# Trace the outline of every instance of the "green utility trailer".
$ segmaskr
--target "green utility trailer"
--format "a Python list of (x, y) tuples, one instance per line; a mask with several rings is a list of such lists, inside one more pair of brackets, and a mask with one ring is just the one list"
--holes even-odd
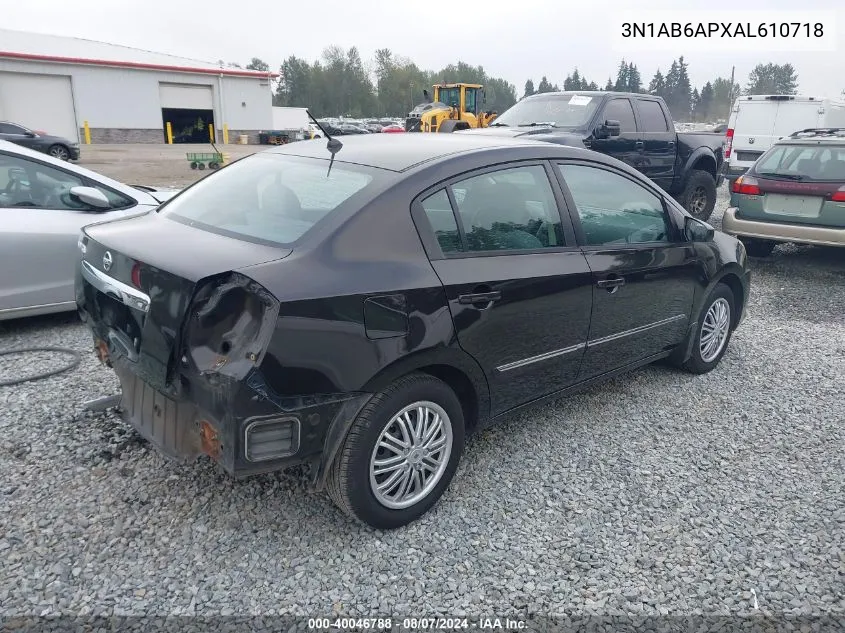
[(187, 153), (186, 156), (192, 170), (203, 170), (207, 168), (213, 170), (220, 168), (224, 162), (224, 155), (221, 153)]

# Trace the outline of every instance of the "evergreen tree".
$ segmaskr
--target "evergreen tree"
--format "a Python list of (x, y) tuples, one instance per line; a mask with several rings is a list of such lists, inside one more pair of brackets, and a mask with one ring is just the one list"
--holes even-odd
[(661, 97), (666, 98), (666, 84), (665, 79), (660, 70), (658, 68), (648, 87), (648, 92)]
[(713, 118), (713, 101), (714, 91), (711, 83), (707, 82), (702, 88), (698, 100), (697, 111), (703, 121), (709, 121)]
[(673, 60), (669, 70), (665, 78), (665, 84), (663, 97), (666, 101), (667, 105), (675, 118), (677, 117), (676, 88), (678, 81), (680, 72), (677, 60)]
[(539, 93), (543, 93), (557, 91), (558, 87), (555, 85), (553, 85), (548, 81), (546, 76), (543, 76), (538, 86), (537, 91)]
[(700, 111), (700, 97), (697, 87), (692, 92), (690, 100), (690, 114), (693, 121), (703, 121), (704, 119)]
[(616, 82), (614, 87), (615, 91), (623, 92), (628, 90), (629, 72), (629, 67), (623, 58), (621, 62), (618, 70)]
[(689, 117), (692, 108), (691, 103), (692, 94), (691, 85), (688, 73), (688, 64), (685, 63), (682, 55), (678, 60), (678, 78), (673, 91), (673, 94), (676, 105), (677, 115), (673, 112), (673, 117), (677, 117), (683, 120)]
[(793, 66), (789, 63), (781, 65), (769, 63), (765, 64), (758, 64), (749, 75), (749, 79), (745, 91), (746, 95), (763, 94), (771, 94), (792, 95), (797, 94), (798, 76)]
[(628, 67), (627, 76), (627, 91), (637, 93), (641, 92), (641, 76), (637, 67), (631, 62)]
[(535, 94), (535, 89), (534, 84), (532, 79), (529, 79), (525, 82), (523, 98)]

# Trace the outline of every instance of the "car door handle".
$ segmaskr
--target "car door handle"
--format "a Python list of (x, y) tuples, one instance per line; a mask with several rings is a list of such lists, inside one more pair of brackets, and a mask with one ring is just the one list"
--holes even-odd
[(636, 141), (635, 146), (636, 149), (643, 149), (644, 147), (644, 142), (642, 141)]
[(668, 143), (668, 147), (673, 148), (675, 145), (675, 141), (669, 141)]
[(597, 281), (596, 285), (600, 288), (603, 288), (611, 291), (625, 284), (625, 279), (620, 277), (615, 277), (613, 278), (605, 279)]
[(488, 304), (501, 299), (501, 291), (492, 291), (490, 292), (483, 292), (460, 295), (457, 300), (461, 304), (470, 304), (474, 305), (479, 304)]

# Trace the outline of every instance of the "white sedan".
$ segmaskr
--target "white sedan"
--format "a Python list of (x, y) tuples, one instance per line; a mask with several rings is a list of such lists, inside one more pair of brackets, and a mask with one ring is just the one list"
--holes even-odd
[(174, 195), (177, 191), (126, 185), (86, 169), (0, 139), (0, 277), (0, 320), (75, 310), (74, 279), (76, 262), (79, 257), (77, 242), (82, 227), (89, 224), (149, 212)]

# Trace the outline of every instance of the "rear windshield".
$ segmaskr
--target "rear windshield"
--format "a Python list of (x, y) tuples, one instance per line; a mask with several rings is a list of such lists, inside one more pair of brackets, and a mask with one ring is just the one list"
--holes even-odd
[(758, 160), (754, 168), (755, 174), (762, 177), (788, 177), (796, 180), (815, 181), (845, 181), (845, 144), (838, 146), (811, 144), (803, 145), (791, 144), (789, 145), (777, 145), (772, 148)]
[(296, 241), (319, 221), (345, 204), (354, 204), (353, 196), (361, 194), (380, 177), (377, 169), (335, 163), (328, 173), (329, 160), (309, 159), (271, 153), (259, 153), (240, 160), (195, 184), (162, 208), (161, 215), (205, 230), (246, 240), (286, 246)]

